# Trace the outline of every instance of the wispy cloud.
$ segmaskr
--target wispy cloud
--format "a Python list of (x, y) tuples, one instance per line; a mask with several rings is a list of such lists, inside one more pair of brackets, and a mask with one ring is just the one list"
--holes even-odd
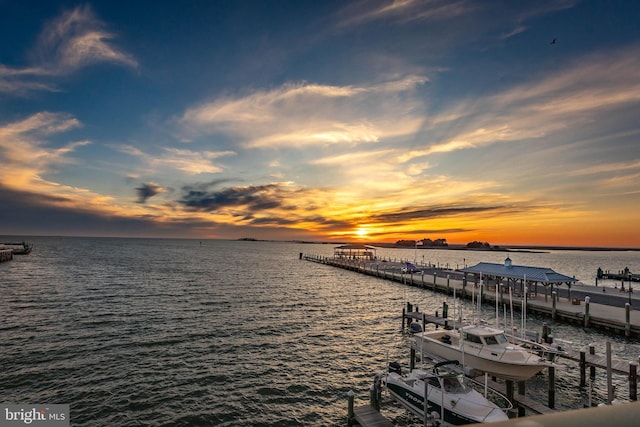
[(422, 20), (441, 20), (450, 19), (470, 12), (475, 8), (474, 3), (466, 0), (453, 1), (443, 0), (432, 0), (428, 1), (418, 0), (392, 0), (392, 1), (358, 2), (347, 6), (339, 13), (340, 17), (338, 26), (343, 27), (348, 26), (359, 25), (380, 20), (387, 19), (399, 24), (405, 24), (411, 21)]
[(559, 68), (537, 81), (530, 81), (507, 89), (497, 94), (460, 100), (443, 111), (425, 120), (425, 128), (438, 137), (432, 138), (425, 148), (412, 150), (401, 155), (400, 159), (405, 162), (420, 157), (466, 149), (478, 148), (500, 143), (550, 138), (561, 131), (595, 119), (607, 121), (614, 110), (640, 103), (640, 76), (636, 71), (640, 66), (640, 46), (635, 46), (604, 54), (600, 53), (583, 57), (563, 69)]
[(161, 148), (162, 154), (156, 155), (145, 152), (135, 146), (129, 145), (119, 145), (114, 147), (120, 151), (136, 157), (143, 163), (157, 172), (163, 169), (169, 169), (176, 170), (188, 175), (195, 175), (209, 173), (220, 173), (225, 169), (220, 165), (215, 164), (213, 160), (228, 156), (232, 156), (236, 154), (234, 151), (198, 151), (168, 147)]
[(412, 92), (428, 80), (424, 76), (409, 76), (401, 79), (370, 86), (334, 86), (305, 83), (287, 84), (270, 91), (257, 91), (248, 95), (235, 98), (227, 97), (188, 109), (180, 120), (186, 131), (192, 132), (225, 134), (242, 140), (244, 145), (250, 147), (302, 147), (310, 145), (353, 144), (376, 142), (385, 137), (408, 135), (417, 131), (422, 120), (423, 104), (411, 96)]
[(138, 64), (135, 58), (111, 42), (117, 36), (106, 29), (107, 25), (96, 17), (90, 6), (86, 5), (66, 11), (45, 25), (30, 55), (32, 64), (23, 68), (13, 68), (0, 65), (0, 92), (20, 94), (32, 91), (41, 90), (55, 91), (59, 89), (50, 80), (56, 77), (70, 74), (83, 67), (99, 63), (109, 63), (127, 67), (136, 68)]
[(86, 141), (78, 141), (69, 143), (60, 147), (51, 147), (46, 139), (47, 136), (67, 131), (80, 126), (80, 122), (70, 115), (45, 112), (33, 115), (21, 121), (0, 125), (0, 159), (3, 165), (3, 172), (0, 176), (0, 182), (9, 187), (18, 188), (28, 188), (43, 181), (42, 175), (55, 166), (72, 161), (67, 155), (79, 147), (90, 143)]
[(137, 62), (133, 57), (109, 42), (115, 38), (115, 34), (106, 30), (106, 24), (96, 17), (90, 6), (86, 5), (65, 12), (47, 24), (44, 28), (39, 38), (33, 54), (36, 63), (41, 64), (42, 68), (53, 74), (68, 74), (80, 68), (94, 63), (107, 62), (136, 68)]

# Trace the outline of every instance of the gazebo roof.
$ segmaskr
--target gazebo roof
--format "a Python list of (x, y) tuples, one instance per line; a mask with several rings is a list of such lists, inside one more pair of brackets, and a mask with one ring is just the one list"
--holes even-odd
[(348, 244), (340, 246), (339, 246), (333, 249), (350, 250), (366, 250), (364, 249), (371, 250), (375, 250), (376, 248), (377, 247), (367, 245), (359, 244)]
[(511, 265), (509, 258), (507, 263), (503, 264), (487, 263), (481, 262), (474, 266), (460, 270), (466, 273), (483, 274), (515, 279), (525, 279), (531, 282), (554, 283), (572, 283), (578, 281), (574, 277), (570, 277), (556, 272), (550, 268), (523, 266)]

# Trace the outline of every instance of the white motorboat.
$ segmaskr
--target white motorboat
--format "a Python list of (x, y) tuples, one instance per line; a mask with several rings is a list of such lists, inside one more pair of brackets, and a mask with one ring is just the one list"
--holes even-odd
[[(458, 361), (445, 361), (435, 365), (431, 371), (415, 369), (406, 375), (401, 374), (400, 364), (390, 363), (388, 372), (383, 381), (385, 386), (392, 398), (420, 418), (424, 418), (425, 404), (424, 397), (426, 392), (428, 405), (426, 409), (428, 415), (437, 414), (438, 419), (448, 425), (459, 425), (477, 423), (505, 421), (509, 419), (506, 412), (513, 407), (506, 397), (491, 389), (493, 400), (498, 400), (502, 406), (498, 405), (484, 396), (473, 387), (474, 381), (466, 377), (462, 373), (451, 370), (444, 370), (444, 365), (458, 364)], [(479, 383), (475, 384), (480, 387)]]
[(494, 376), (509, 380), (520, 381), (528, 379), (549, 366), (558, 367), (541, 352), (511, 343), (507, 338), (503, 330), (481, 325), (463, 326), (458, 330), (438, 330), (421, 332), (414, 334), (413, 346), (416, 351), (436, 360), (458, 360), (464, 367), (482, 371)]

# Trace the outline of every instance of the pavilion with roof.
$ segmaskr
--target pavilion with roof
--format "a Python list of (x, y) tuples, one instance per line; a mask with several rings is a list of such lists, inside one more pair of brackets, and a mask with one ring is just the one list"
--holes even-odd
[[(513, 287), (514, 292), (519, 291), (520, 294), (524, 294), (526, 288), (529, 293), (537, 294), (538, 284), (542, 284), (545, 289), (545, 301), (547, 298), (549, 285), (553, 293), (553, 285), (560, 286), (564, 284), (568, 285), (569, 295), (569, 299), (571, 292), (571, 285), (578, 281), (574, 277), (570, 277), (556, 272), (549, 268), (522, 266), (513, 265), (511, 260), (508, 256), (503, 264), (489, 263), (482, 262), (470, 267), (460, 270), (466, 275), (473, 274), (476, 286), (482, 277), (484, 283), (492, 282), (496, 284), (502, 283), (506, 278), (506, 287)], [(518, 290), (515, 286), (520, 285)]]
[(334, 259), (350, 259), (362, 261), (367, 260), (372, 260), (376, 259), (376, 248), (372, 246), (360, 244), (347, 244), (334, 248)]

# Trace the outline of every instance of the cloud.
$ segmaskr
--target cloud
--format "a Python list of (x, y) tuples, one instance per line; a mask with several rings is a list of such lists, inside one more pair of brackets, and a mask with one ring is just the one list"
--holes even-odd
[(117, 36), (106, 29), (106, 25), (96, 17), (89, 5), (85, 5), (66, 11), (45, 25), (30, 55), (32, 65), (22, 68), (12, 68), (0, 65), (0, 92), (19, 94), (38, 90), (55, 91), (59, 90), (49, 80), (56, 77), (70, 74), (81, 68), (98, 63), (108, 63), (137, 69), (138, 63), (134, 57), (114, 45), (111, 41)]
[(547, 140), (553, 135), (570, 128), (579, 129), (586, 123), (597, 120), (605, 125), (616, 117), (615, 111), (631, 107), (637, 108), (640, 101), (640, 75), (636, 72), (640, 67), (640, 46), (636, 45), (605, 53), (598, 53), (581, 57), (537, 81), (528, 81), (492, 95), (481, 97), (476, 95), (457, 101), (440, 112), (425, 119), (424, 128), (431, 136), (425, 145), (402, 154), (399, 159), (404, 162), (434, 154), (484, 147), (499, 143), (519, 142), (529, 140)]
[(249, 211), (259, 211), (283, 207), (285, 198), (282, 190), (283, 186), (276, 184), (268, 184), (264, 185), (240, 187), (233, 187), (217, 191), (206, 191), (201, 188), (193, 188), (188, 186), (183, 189), (185, 193), (179, 203), (193, 210), (206, 211), (215, 211), (226, 208), (233, 208), (242, 207)]
[(138, 195), (138, 203), (144, 204), (150, 198), (154, 196), (159, 193), (166, 191), (163, 187), (157, 184), (152, 182), (144, 183), (139, 187), (135, 188)]
[(384, 20), (388, 20), (398, 25), (402, 25), (412, 21), (441, 20), (446, 20), (470, 13), (475, 8), (474, 3), (466, 0), (455, 1), (445, 0), (434, 0), (430, 1), (416, 0), (392, 0), (394, 1), (360, 2), (349, 5), (339, 12), (338, 27), (350, 27)]
[(167, 147), (161, 149), (162, 154), (158, 155), (154, 155), (144, 152), (138, 148), (130, 145), (120, 145), (115, 147), (122, 152), (129, 154), (138, 158), (156, 171), (169, 168), (180, 171), (188, 175), (195, 175), (209, 173), (221, 173), (224, 169), (221, 165), (216, 165), (213, 161), (221, 157), (232, 156), (236, 154), (234, 151), (197, 151)]
[(3, 165), (0, 182), (11, 188), (24, 188), (40, 187), (45, 184), (42, 175), (58, 165), (65, 164), (73, 161), (68, 155), (79, 147), (89, 144), (89, 141), (76, 141), (57, 147), (50, 147), (46, 137), (67, 131), (80, 126), (80, 122), (75, 118), (66, 114), (43, 112), (33, 115), (21, 121), (0, 125), (0, 160)]
[(401, 79), (370, 86), (334, 86), (304, 83), (289, 83), (270, 91), (262, 90), (238, 98), (227, 97), (189, 108), (179, 120), (186, 132), (205, 134), (224, 134), (240, 140), (248, 147), (302, 147), (310, 145), (354, 144), (378, 142), (381, 138), (412, 134), (420, 127), (424, 104), (411, 96), (416, 89), (428, 81), (426, 77), (412, 75)]
[(130, 55), (120, 50), (109, 42), (116, 36), (104, 29), (106, 25), (96, 17), (89, 5), (84, 5), (65, 12), (47, 24), (44, 28), (39, 38), (33, 55), (37, 63), (42, 64), (45, 69), (54, 74), (68, 74), (82, 67), (96, 63), (106, 62), (136, 68), (137, 64), (136, 60)]

